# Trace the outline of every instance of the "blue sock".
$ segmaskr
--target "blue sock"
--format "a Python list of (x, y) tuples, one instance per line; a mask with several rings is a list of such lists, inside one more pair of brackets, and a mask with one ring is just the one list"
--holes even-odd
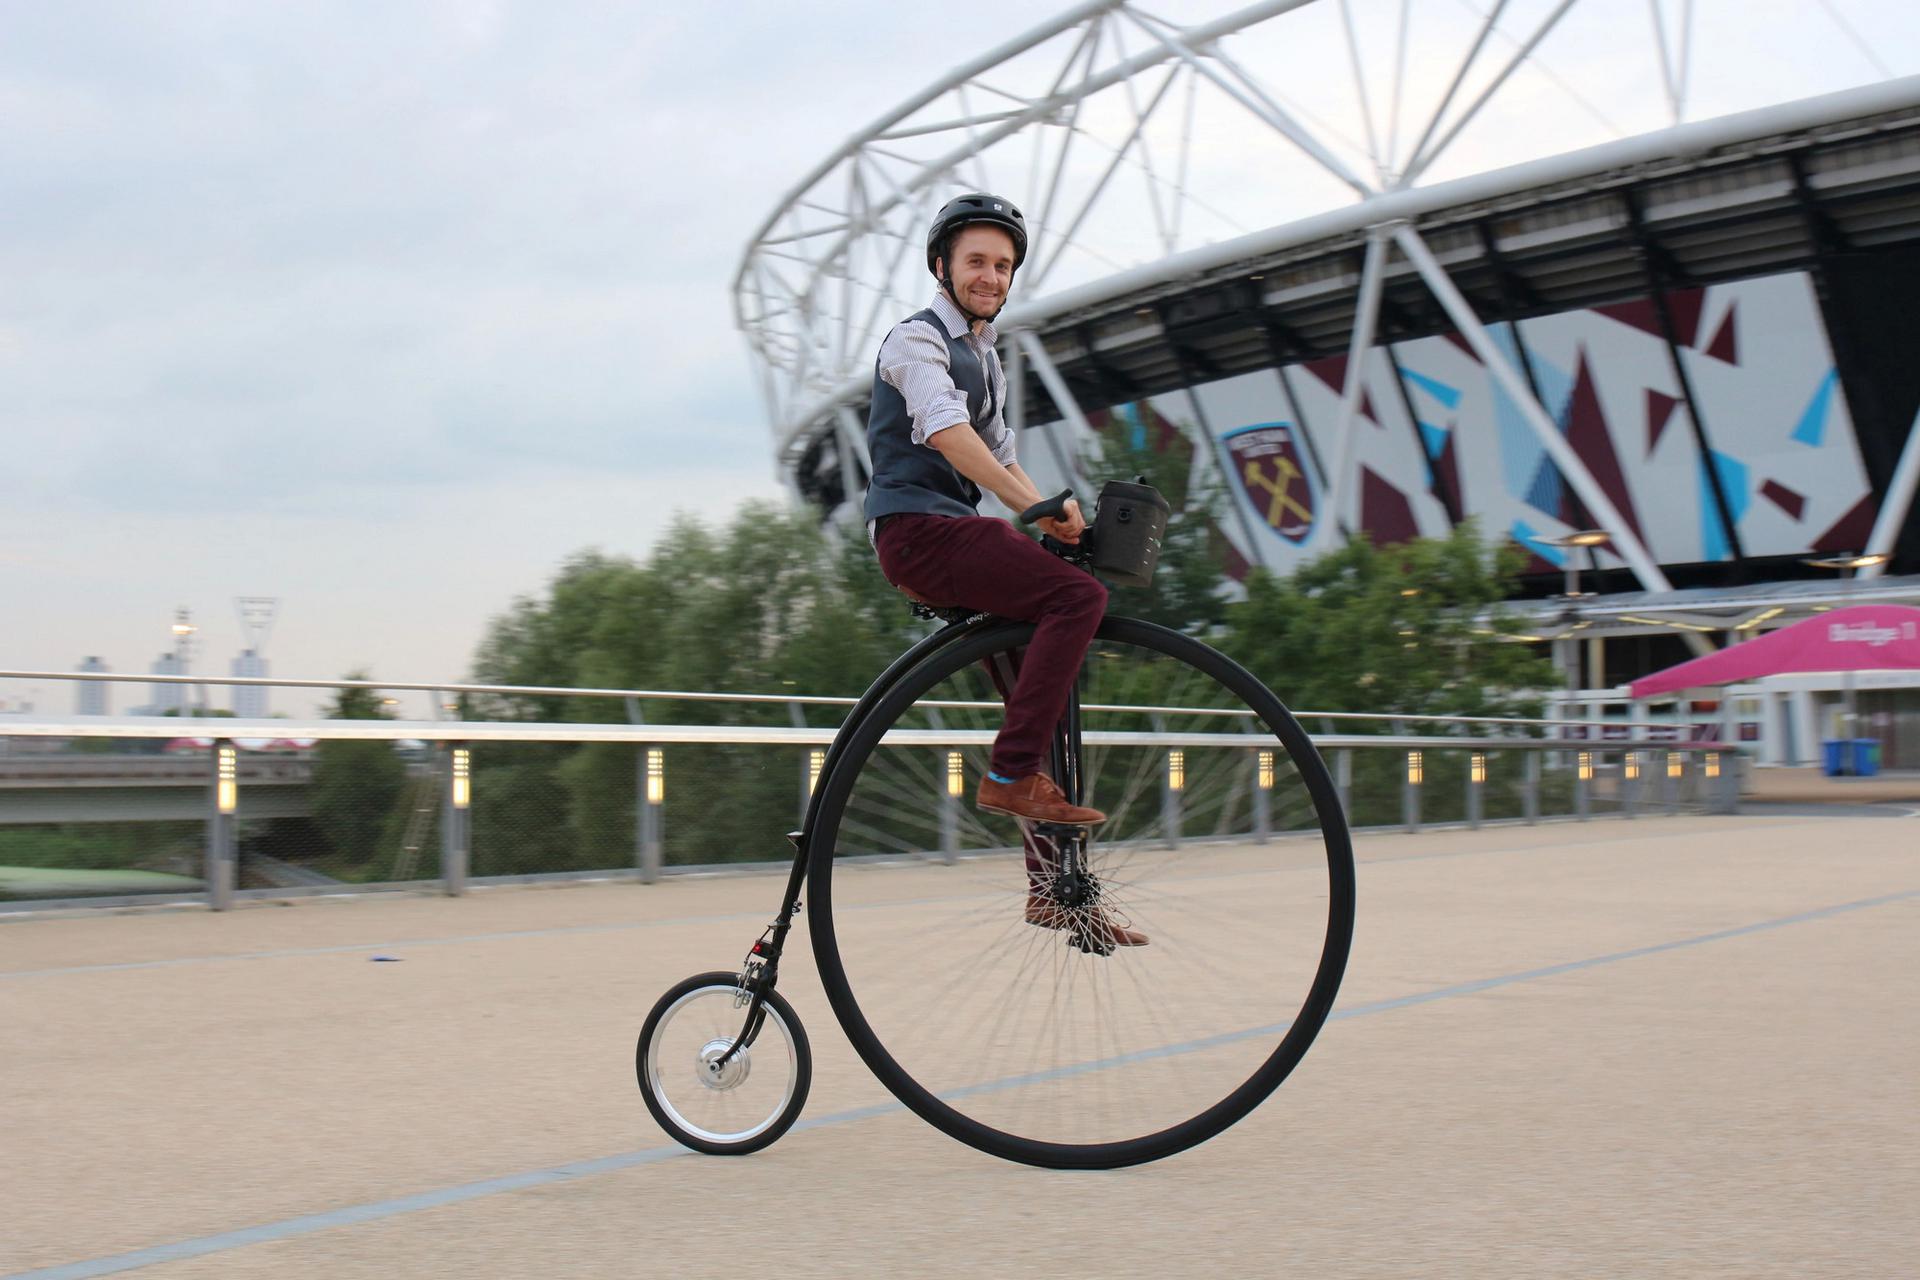
[(1016, 781), (1014, 778), (1001, 775), (990, 770), (987, 775), (991, 780), (1001, 784), (1010, 784)]

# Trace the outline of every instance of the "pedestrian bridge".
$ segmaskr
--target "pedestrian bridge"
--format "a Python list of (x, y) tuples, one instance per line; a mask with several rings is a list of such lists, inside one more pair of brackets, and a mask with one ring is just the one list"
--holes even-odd
[[(642, 1252), (664, 1274), (710, 1274), (717, 1266), (955, 1276), (1032, 1274), (1056, 1249), (1095, 1250), (1105, 1275), (1181, 1275), (1193, 1269), (1334, 1276), (1594, 1274), (1895, 1275), (1920, 1254), (1920, 1109), (1912, 1105), (1920, 1022), (1907, 977), (1920, 970), (1920, 806), (1859, 794), (1841, 810), (1790, 798), (1735, 814), (1360, 835), (1356, 950), (1332, 1021), (1279, 1093), (1218, 1140), (1162, 1164), (1105, 1174), (1058, 1174), (1001, 1164), (949, 1141), (894, 1104), (859, 1063), (831, 1017), (804, 945), (791, 953), (781, 981), (813, 1036), (817, 1076), (801, 1126), (760, 1156), (724, 1161), (682, 1153), (651, 1124), (633, 1084), (632, 1039), (655, 996), (685, 974), (734, 965), (775, 906), (781, 885), (774, 873), (669, 877), (661, 882), (482, 887), (465, 898), (387, 892), (278, 905), (27, 916), (0, 921), (0, 1090), (14, 1103), (1, 1182), (0, 1279), (133, 1274), (345, 1279), (403, 1274), (619, 1274)], [(836, 877), (836, 898), (892, 917), (903, 936), (938, 930), (957, 869), (930, 862), (850, 869)], [(1091, 1215), (1060, 1240), (1062, 1202)], [(143, 1169), (139, 1195), (99, 1196)]]
[[(209, 770), (204, 753), (185, 755), (98, 755), (0, 756), (0, 826), (56, 823), (202, 820), (208, 807)], [(250, 813), (263, 819), (304, 816), (308, 813), (307, 789), (313, 778), (313, 761), (308, 757), (243, 755), (237, 763), (239, 783), (246, 787)]]

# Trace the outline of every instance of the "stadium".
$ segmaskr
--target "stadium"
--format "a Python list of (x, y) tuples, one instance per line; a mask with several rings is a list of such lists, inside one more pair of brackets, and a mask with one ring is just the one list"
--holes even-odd
[[(1889, 767), (1920, 767), (1920, 675), (1781, 677), (1648, 712), (1619, 690), (1630, 679), (1848, 604), (1919, 601), (1920, 378), (1906, 322), (1920, 277), (1920, 78), (1901, 73), (1899, 42), (1841, 2), (1704, 19), (1689, 0), (1428, 5), (1271, 0), (1180, 25), (1123, 0), (1079, 5), (966, 64), (860, 132), (796, 183), (751, 239), (734, 282), (734, 304), (768, 409), (777, 468), (795, 496), (831, 520), (856, 514), (867, 472), (864, 431), (874, 352), (886, 330), (931, 295), (920, 250), (930, 212), (961, 189), (1021, 193), (1036, 245), (998, 325), (1021, 461), (1040, 484), (1096, 492), (1102, 440), (1149, 444), (1208, 496), (1236, 578), (1258, 566), (1281, 574), (1361, 533), (1380, 543), (1445, 533), (1465, 520), (1532, 553), (1516, 609), (1564, 672), (1569, 712), (1680, 718), (1739, 733), (1767, 763), (1804, 762), (1841, 729), (1876, 736)], [(1860, 728), (1836, 720), (1856, 697)]]

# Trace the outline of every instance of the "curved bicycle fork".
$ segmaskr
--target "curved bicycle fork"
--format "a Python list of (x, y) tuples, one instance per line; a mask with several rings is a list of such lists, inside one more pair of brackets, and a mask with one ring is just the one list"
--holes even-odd
[[(736, 1007), (745, 1009), (742, 1028), (731, 1046), (711, 1065), (714, 1071), (722, 1070), (737, 1053), (752, 1046), (763, 1025), (765, 998), (776, 987), (779, 962), (795, 916), (800, 915), (810, 840), (823, 787), (815, 787), (800, 829), (786, 835), (795, 850), (794, 862), (779, 912), (751, 947), (740, 969)], [(844, 754), (844, 743), (850, 731), (901, 676), (935, 651), (997, 620), (987, 616), (914, 604), (915, 615), (945, 621), (947, 625), (920, 640), (894, 660), (867, 689), (843, 721), (822, 762), (820, 777), (826, 779)]]

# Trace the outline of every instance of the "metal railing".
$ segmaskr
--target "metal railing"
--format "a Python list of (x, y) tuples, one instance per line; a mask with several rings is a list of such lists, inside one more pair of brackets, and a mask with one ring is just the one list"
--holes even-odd
[[(636, 722), (640, 700), (791, 705), (792, 725), (577, 723), (465, 720), (244, 720), (185, 717), (77, 717), (0, 721), (0, 736), (13, 748), (0, 757), (0, 909), (198, 899), (223, 910), (237, 899), (429, 886), (460, 895), (474, 883), (595, 876), (655, 880), (663, 874), (787, 860), (780, 833), (799, 822), (838, 725), (806, 725), (803, 707), (851, 705), (852, 697), (332, 681), (260, 680), (287, 687), (417, 688), (472, 695), (622, 699)], [(1731, 744), (1642, 738), (1600, 741), (1547, 736), (1593, 721), (1340, 712), (1304, 714), (1356, 828), (1388, 829), (1736, 809), (1742, 758)], [(1161, 773), (1159, 808), (1137, 840), (1284, 838), (1289, 778), (1274, 779), (1271, 738), (1221, 725), (1219, 708), (1090, 705), (1085, 709), (1149, 716), (1153, 731), (1087, 729), (1087, 746), (1128, 753)], [(895, 728), (882, 744), (901, 753), (927, 753), (928, 806), (954, 807), (950, 778), (965, 751), (983, 760), (991, 728)], [(1217, 771), (1212, 809), (1183, 803), (1180, 779), (1203, 758), (1236, 762)], [(152, 795), (157, 783), (181, 789), (173, 808), (108, 810), (132, 777)], [(925, 846), (890, 852), (950, 861), (960, 850), (951, 818), (928, 822)], [(242, 749), (260, 738), (315, 740), (301, 767)], [(36, 779), (61, 787), (64, 810), (21, 808)], [(163, 742), (205, 739), (182, 755), (154, 757)], [(940, 702), (939, 707), (998, 713), (999, 703)], [(1335, 725), (1383, 724), (1389, 733), (1333, 732)]]

